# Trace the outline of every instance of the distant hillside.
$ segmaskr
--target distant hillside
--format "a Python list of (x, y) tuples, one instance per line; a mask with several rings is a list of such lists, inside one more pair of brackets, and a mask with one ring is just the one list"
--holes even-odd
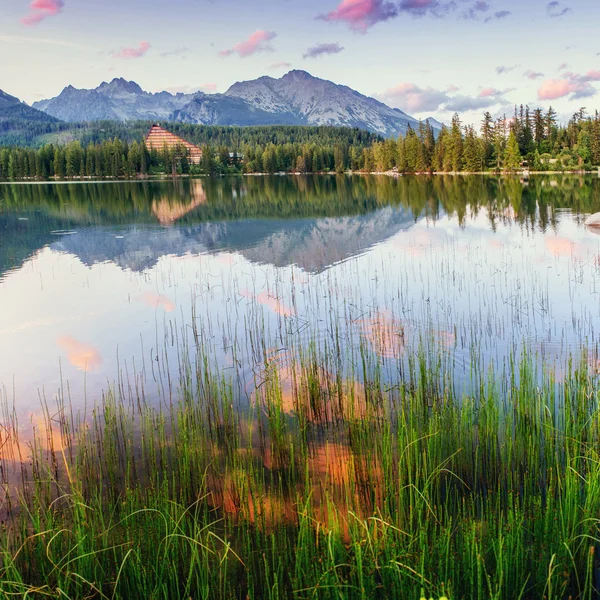
[[(409, 126), (416, 127), (418, 120), (373, 98), (368, 97), (348, 87), (315, 77), (304, 71), (295, 70), (278, 79), (263, 76), (255, 80), (234, 83), (225, 94), (172, 94), (168, 92), (150, 93), (143, 90), (137, 83), (118, 78), (108, 83), (104, 82), (95, 89), (77, 89), (68, 85), (58, 97), (34, 103), (34, 107), (64, 121), (72, 122), (108, 120), (119, 121), (156, 120), (208, 125), (322, 125), (363, 129), (388, 137), (405, 134)], [(431, 118), (430, 122), (435, 131), (440, 129), (439, 123)]]
[(0, 143), (5, 144), (17, 144), (25, 142), (28, 143), (27, 138), (30, 140), (53, 129), (53, 125), (57, 124), (58, 120), (50, 115), (30, 107), (22, 102), (17, 98), (8, 94), (0, 89)]
[[(184, 123), (159, 122), (165, 127), (180, 137), (196, 145), (226, 146), (233, 149), (239, 149), (243, 144), (292, 143), (313, 143), (324, 144), (347, 143), (360, 146), (368, 145), (381, 138), (367, 131), (342, 127), (280, 126), (249, 126), (245, 127), (196, 125)], [(14, 145), (26, 147), (40, 147), (46, 144), (64, 145), (74, 141), (80, 141), (83, 146), (93, 143), (100, 143), (116, 137), (126, 142), (143, 141), (154, 121), (100, 121), (88, 123), (66, 123), (54, 120), (42, 123), (33, 120), (21, 121), (21, 128), (3, 131), (0, 124), (0, 146)]]
[(8, 94), (0, 89), (0, 121), (14, 121), (21, 120), (41, 122), (57, 122), (57, 119), (43, 112), (30, 107), (22, 102), (17, 98)]

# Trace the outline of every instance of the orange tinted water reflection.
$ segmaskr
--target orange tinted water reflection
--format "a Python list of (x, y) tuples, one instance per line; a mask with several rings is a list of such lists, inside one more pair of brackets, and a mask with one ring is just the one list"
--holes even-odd
[(156, 308), (162, 307), (167, 312), (173, 312), (175, 308), (175, 305), (167, 296), (158, 294), (151, 292), (146, 292), (138, 298), (141, 302), (151, 307)]
[(405, 324), (400, 320), (395, 318), (391, 312), (386, 310), (376, 312), (373, 316), (361, 320), (360, 325), (361, 333), (370, 344), (377, 355), (383, 358), (397, 358), (404, 353), (406, 348), (405, 343)]
[(87, 343), (78, 340), (71, 336), (61, 336), (55, 342), (67, 353), (67, 358), (71, 364), (80, 370), (85, 371), (93, 371), (98, 369), (102, 363), (102, 358), (97, 348)]
[(260, 292), (259, 294), (253, 294), (250, 290), (244, 289), (240, 293), (244, 298), (253, 299), (259, 304), (268, 308), (277, 314), (286, 317), (295, 316), (295, 310), (283, 303), (281, 299), (273, 295), (267, 291)]
[(190, 180), (190, 202), (174, 201), (166, 197), (158, 201), (153, 201), (152, 206), (152, 211), (159, 223), (165, 226), (171, 226), (178, 220), (191, 212), (196, 208), (206, 202), (206, 196), (201, 180)]

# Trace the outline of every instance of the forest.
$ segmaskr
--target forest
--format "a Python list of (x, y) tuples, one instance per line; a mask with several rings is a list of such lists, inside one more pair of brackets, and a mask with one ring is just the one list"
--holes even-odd
[(406, 173), (460, 172), (572, 171), (588, 170), (600, 164), (600, 115), (590, 115), (582, 108), (565, 124), (558, 124), (556, 112), (551, 108), (546, 111), (517, 106), (513, 116), (494, 119), (488, 111), (484, 114), (478, 132), (473, 125), (463, 125), (458, 115), (454, 115), (451, 124), (437, 131), (424, 121), (397, 139), (385, 139), (375, 134), (353, 128), (286, 126), (240, 127), (206, 126), (166, 123), (162, 126), (204, 150), (200, 165), (190, 164), (183, 148), (148, 150), (143, 141), (150, 124), (146, 122), (126, 123), (106, 122), (76, 125), (64, 130), (61, 123), (32, 123), (31, 131), (51, 133), (55, 140), (38, 147), (6, 143), (0, 150), (0, 180), (30, 179), (131, 178), (158, 175), (219, 175), (249, 173), (393, 172)]

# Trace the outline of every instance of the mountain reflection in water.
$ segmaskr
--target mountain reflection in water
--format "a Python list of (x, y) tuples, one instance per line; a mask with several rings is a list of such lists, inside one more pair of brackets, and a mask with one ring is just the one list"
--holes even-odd
[[(161, 377), (178, 377), (178, 347), (194, 329), (193, 345), (204, 347), (215, 365), (239, 376), (249, 404), (258, 402), (252, 387), (256, 375), (274, 376), (282, 387), (285, 411), (294, 409), (293, 380), (299, 378), (293, 363), (279, 365), (272, 374), (262, 373), (259, 349), (232, 350), (251, 338), (248, 322), (258, 316), (274, 347), (292, 333), (301, 345), (303, 331), (317, 332), (317, 341), (343, 335), (351, 356), (354, 348), (365, 348), (385, 366), (380, 375), (389, 384), (420, 346), (434, 345), (458, 376), (465, 380), (474, 342), (486, 365), (501, 364), (524, 338), (544, 355), (560, 362), (575, 348), (589, 349), (588, 356), (595, 356), (598, 273), (600, 239), (583, 226), (586, 215), (600, 210), (600, 179), (588, 176), (536, 177), (524, 183), (515, 178), (475, 177), (414, 177), (290, 176), (70, 184), (0, 185), (0, 296), (5, 310), (0, 319), (5, 348), (0, 348), (0, 389), (14, 389), (18, 405), (34, 411), (42, 388), (52, 397), (61, 388), (61, 369), (74, 397), (85, 392), (95, 397), (122, 373), (158, 387), (155, 400), (176, 393), (165, 388)], [(313, 376), (314, 385), (331, 389), (342, 404), (354, 396), (356, 414), (362, 414), (362, 390), (346, 389), (331, 364)], [(328, 405), (305, 417), (317, 421), (334, 409)]]

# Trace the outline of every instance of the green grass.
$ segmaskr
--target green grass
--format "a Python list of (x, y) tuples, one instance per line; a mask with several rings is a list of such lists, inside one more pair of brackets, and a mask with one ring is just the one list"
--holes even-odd
[(279, 351), (270, 351), (265, 323), (257, 310), (247, 324), (248, 344), (260, 363), (246, 403), (236, 394), (234, 380), (216, 368), (203, 331), (194, 328), (191, 344), (176, 335), (172, 343), (179, 344), (179, 381), (168, 383), (159, 406), (151, 404), (134, 382), (122, 382), (106, 392), (86, 420), (71, 411), (69, 401), (61, 396), (56, 407), (45, 406), (44, 426), (26, 439), (17, 440), (19, 428), (11, 407), (4, 406), (1, 440), (5, 516), (0, 537), (0, 596), (8, 598), (197, 599), (358, 599), (444, 597), (452, 599), (590, 599), (599, 597), (597, 549), (600, 541), (600, 418), (597, 379), (584, 368), (569, 368), (561, 382), (541, 372), (533, 353), (514, 358), (506, 374), (482, 373), (473, 358), (470, 394), (458, 394), (442, 374), (447, 352), (425, 341), (409, 360), (409, 369), (390, 386), (381, 375), (381, 359), (368, 343), (360, 343), (359, 356), (353, 360), (347, 349), (351, 341), (335, 330), (325, 340), (309, 329), (300, 338), (281, 317)]

